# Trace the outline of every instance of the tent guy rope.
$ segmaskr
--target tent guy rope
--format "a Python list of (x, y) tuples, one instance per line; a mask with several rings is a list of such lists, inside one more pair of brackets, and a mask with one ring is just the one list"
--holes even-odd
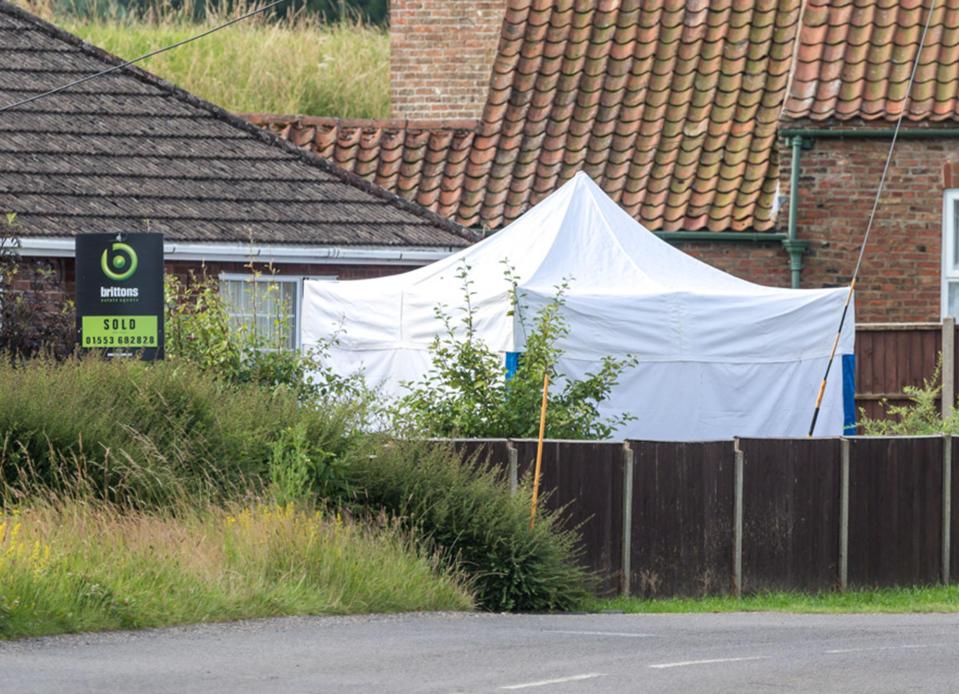
[[(890, 145), (858, 255), (839, 323), (823, 378), (820, 385), (808, 434), (809, 438), (813, 436), (819, 415), (831, 368), (837, 352), (842, 332), (852, 300), (868, 242), (874, 223), (877, 210), (884, 188), (902, 123), (906, 113), (910, 106), (912, 89), (932, 19), (936, 9), (937, 0), (931, 0), (930, 5), (901, 108), (895, 127)], [(790, 191), (793, 196), (796, 191)]]
[(18, 101), (0, 107), (0, 113), (6, 112), (56, 94), (78, 85), (131, 66), (152, 57), (203, 38), (239, 22), (267, 11), (287, 1), (288, 0), (276, 0), (271, 3), (234, 18), (200, 33), (164, 47), (156, 49), (133, 59), (75, 80), (63, 85)]

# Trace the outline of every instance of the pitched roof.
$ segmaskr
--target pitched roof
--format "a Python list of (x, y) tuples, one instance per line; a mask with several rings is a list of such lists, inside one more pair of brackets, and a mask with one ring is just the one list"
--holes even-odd
[[(784, 113), (786, 118), (896, 120), (906, 101), (906, 90), (930, 6), (929, 0), (807, 0), (796, 55), (795, 75)], [(953, 120), (959, 118), (959, 0), (937, 0), (928, 35), (920, 59), (906, 115), (910, 120)]]
[(445, 217), (456, 217), (477, 125), (476, 121), (421, 122), (400, 120), (343, 120), (325, 117), (249, 114), (244, 117), (254, 124), (269, 129), (298, 146), (311, 151), (383, 188), (390, 190)]
[[(63, 236), (90, 231), (163, 231), (171, 240), (381, 246), (464, 246), (472, 236), (456, 225), (284, 141), (139, 69), (126, 68), (0, 115), (0, 211), (16, 211), (20, 234), (27, 236)], [(0, 107), (122, 62), (13, 6), (0, 0)]]
[[(472, 132), (463, 124), (344, 123), (325, 119), (252, 119), (283, 133), (302, 146), (333, 154), (334, 160), (465, 225), (501, 226), (517, 217), (579, 171), (585, 171), (639, 221), (656, 230), (766, 230), (772, 228), (778, 172), (775, 148), (776, 131), (788, 80), (801, 0), (630, 0), (583, 3), (572, 0), (509, 0), (485, 111)], [(405, 174), (392, 173), (398, 159)], [(384, 155), (391, 163), (373, 162)]]

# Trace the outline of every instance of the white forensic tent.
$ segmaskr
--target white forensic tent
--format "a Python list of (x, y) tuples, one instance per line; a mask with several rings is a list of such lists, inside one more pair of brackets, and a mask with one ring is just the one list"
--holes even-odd
[[(466, 264), (473, 283), (476, 332), (495, 350), (504, 353), (524, 351), (524, 329), (517, 317), (508, 315), (510, 285), (504, 275), (504, 261), (514, 268), (521, 302), (527, 305), (526, 324), (555, 296), (558, 284), (570, 280), (563, 312), (570, 326), (559, 371), (575, 378), (597, 369), (602, 357), (636, 355), (639, 364), (625, 372), (601, 411), (608, 415), (628, 412), (636, 416), (616, 436), (654, 440), (704, 440), (743, 436), (772, 437), (805, 436), (841, 314), (847, 289), (798, 290), (764, 287), (734, 277), (697, 260), (656, 237), (626, 213), (583, 173), (578, 175), (501, 232), (445, 259), (407, 273), (383, 278), (339, 282), (307, 281), (303, 298), (301, 342), (305, 349), (338, 336), (329, 356), (334, 369), (343, 374), (362, 369), (369, 384), (381, 387), (386, 397), (402, 393), (402, 382), (419, 379), (430, 367), (430, 344), (443, 327), (434, 312), (440, 303), (457, 316), (464, 303), (462, 281), (455, 275)], [(820, 413), (815, 435), (841, 435), (852, 395), (847, 382), (845, 414), (843, 366), (849, 367), (854, 343), (854, 320), (847, 320)]]

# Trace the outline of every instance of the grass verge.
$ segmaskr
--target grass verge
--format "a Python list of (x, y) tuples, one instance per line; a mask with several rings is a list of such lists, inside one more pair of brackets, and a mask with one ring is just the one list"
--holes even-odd
[[(175, 530), (192, 517), (191, 527), (219, 527), (214, 521), (198, 521), (195, 508), (214, 520), (242, 499), (264, 498), (352, 510), (357, 519), (384, 515), (438, 558), (435, 575), (466, 575), (478, 609), (546, 612), (574, 608), (587, 595), (588, 575), (576, 565), (578, 535), (564, 528), (555, 515), (544, 511), (533, 530), (529, 526), (529, 487), (514, 497), (501, 476), (473, 464), (465, 464), (450, 446), (424, 441), (402, 441), (362, 430), (363, 400), (336, 403), (304, 401), (288, 388), (221, 382), (189, 363), (174, 359), (158, 363), (110, 362), (90, 358), (56, 362), (37, 359), (14, 366), (0, 360), (0, 494), (26, 511), (51, 494), (101, 505), (108, 501), (116, 511), (100, 510), (118, 527), (166, 518)], [(182, 591), (181, 621), (256, 615), (254, 585), (242, 600), (213, 594), (217, 617), (194, 607), (191, 590)], [(117, 607), (110, 597), (111, 626), (155, 625), (138, 611), (125, 622), (123, 602)], [(93, 567), (137, 556), (137, 544), (128, 544), (117, 554), (95, 559)], [(72, 606), (46, 608), (41, 600), (36, 608), (48, 622), (73, 611)], [(407, 590), (405, 577), (399, 573), (382, 593)], [(65, 547), (100, 552), (66, 536), (57, 536)], [(391, 603), (360, 603), (359, 611), (389, 611)], [(173, 554), (155, 571), (163, 578), (166, 565), (184, 565), (180, 555)], [(439, 609), (413, 599), (402, 609)], [(264, 578), (260, 587), (269, 602), (273, 583)], [(217, 571), (236, 574), (233, 564), (220, 562)], [(314, 600), (306, 611), (325, 610), (326, 602)], [(109, 527), (98, 536), (108, 544), (115, 533)], [(34, 589), (32, 582), (15, 594), (27, 598)], [(109, 576), (91, 579), (98, 586), (109, 585)], [(67, 593), (85, 590), (71, 583), (62, 589)], [(18, 550), (29, 558), (33, 543)], [(214, 571), (207, 580), (224, 586)], [(14, 594), (5, 589), (0, 575), (0, 595)], [(39, 536), (40, 550), (52, 541)], [(294, 605), (276, 613), (297, 613)], [(248, 607), (232, 608), (237, 599)], [(130, 522), (115, 514), (130, 514)], [(110, 596), (123, 593), (110, 587)]]
[(621, 598), (589, 600), (584, 606), (585, 611), (596, 612), (611, 611), (627, 613), (691, 613), (767, 611), (799, 613), (908, 613), (959, 612), (959, 586), (932, 586), (928, 587), (895, 588), (822, 593), (809, 595), (793, 593), (764, 593), (739, 599), (726, 597), (653, 599)]
[(80, 501), (50, 501), (0, 513), (0, 639), (68, 632), (150, 627), (286, 615), (339, 614), (425, 610), (466, 610), (474, 607), (469, 588), (459, 574), (440, 568), (435, 558), (427, 556), (394, 523), (364, 524), (289, 505), (254, 503), (162, 513), (125, 512), (111, 506)]

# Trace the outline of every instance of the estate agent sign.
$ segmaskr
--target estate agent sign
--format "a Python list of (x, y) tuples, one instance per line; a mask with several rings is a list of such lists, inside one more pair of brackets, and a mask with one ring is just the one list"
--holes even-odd
[(162, 359), (163, 353), (163, 236), (159, 233), (102, 234), (80, 234), (76, 238), (76, 307), (78, 338), (81, 348), (102, 350), (107, 357), (139, 357), (146, 360)]

